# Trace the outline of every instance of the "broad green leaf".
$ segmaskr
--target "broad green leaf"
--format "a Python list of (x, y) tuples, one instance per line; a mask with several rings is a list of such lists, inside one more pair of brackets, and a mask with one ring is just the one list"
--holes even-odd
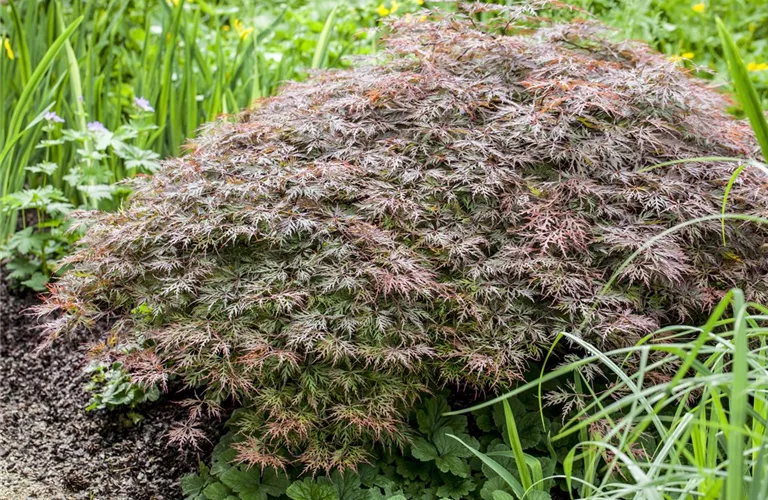
[(203, 462), (199, 462), (199, 474), (189, 474), (182, 477), (181, 481), (182, 493), (185, 497), (186, 500), (197, 500), (202, 499), (202, 492), (211, 479), (208, 472), (208, 468)]
[(439, 456), (435, 446), (422, 438), (417, 438), (412, 442), (411, 451), (412, 455), (417, 459), (425, 462), (435, 460)]
[(247, 469), (243, 466), (240, 466), (231, 468), (221, 475), (221, 481), (239, 495), (242, 500), (266, 500), (269, 495), (274, 497), (282, 495), (290, 483), (286, 477), (279, 474), (270, 469), (266, 470), (262, 478), (258, 469)]
[(516, 500), (515, 497), (507, 492), (501, 490), (497, 490), (492, 493), (492, 500)]
[(303, 480), (294, 482), (286, 489), (286, 495), (293, 500), (340, 500), (335, 487), (327, 483), (321, 483), (311, 478), (306, 478)]
[(203, 491), (204, 497), (208, 500), (230, 500), (230, 498), (237, 498), (232, 495), (232, 491), (226, 486), (220, 482), (216, 482), (207, 486)]

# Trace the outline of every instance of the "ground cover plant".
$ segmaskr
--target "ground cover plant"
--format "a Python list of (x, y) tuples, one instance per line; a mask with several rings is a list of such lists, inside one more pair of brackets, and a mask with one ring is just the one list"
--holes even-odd
[[(599, 293), (613, 272), (654, 234), (691, 219), (719, 214), (725, 189), (729, 206), (746, 215), (765, 212), (766, 201), (751, 170), (730, 182), (734, 164), (724, 161), (691, 162), (649, 170), (645, 167), (671, 160), (711, 155), (755, 157), (759, 147), (748, 127), (725, 114), (726, 100), (641, 43), (606, 41), (601, 26), (585, 22), (549, 25), (531, 17), (526, 9), (508, 9), (484, 23), (462, 15), (425, 22), (413, 18), (397, 21), (378, 64), (320, 74), (305, 84), (293, 84), (252, 111), (209, 125), (186, 157), (170, 160), (154, 177), (134, 180), (127, 207), (116, 213), (79, 214), (91, 226), (80, 250), (67, 260), (73, 267), (55, 286), (41, 311), (63, 313), (48, 328), (52, 336), (106, 317), (116, 322), (101, 351), (123, 363), (138, 383), (193, 386), (200, 396), (191, 413), (216, 412), (223, 402), (234, 400), (245, 409), (236, 426), (245, 438), (236, 448), (238, 461), (251, 466), (343, 470), (365, 461), (374, 445), (397, 449), (409, 442), (408, 414), (422, 393), (447, 385), (499, 390), (520, 381), (529, 362), (540, 359), (558, 331), (570, 330), (604, 350), (632, 345), (664, 324), (703, 320), (727, 288), (742, 284), (752, 300), (765, 300), (764, 228), (710, 219), (669, 234), (627, 266), (609, 295)], [(173, 435), (178, 441), (192, 440), (197, 432), (193, 418)], [(125, 354), (124, 344), (139, 346)]]
[[(301, 468), (282, 470), (267, 469), (263, 471), (236, 463), (237, 445), (246, 439), (238, 430), (238, 419), (247, 418), (242, 410), (237, 410), (228, 423), (230, 430), (214, 448), (209, 467), (203, 463), (199, 472), (185, 477), (182, 482), (183, 493), (188, 500), (205, 500), (223, 498), (277, 497), (298, 500), (367, 500), (396, 500), (442, 498), (455, 500), (505, 498), (513, 492), (497, 473), (451, 436), (493, 455), (503, 465), (513, 469), (512, 449), (502, 405), (482, 409), (469, 416), (443, 416), (450, 408), (445, 397), (441, 395), (428, 398), (410, 415), (409, 425), (413, 435), (411, 444), (397, 454), (385, 449), (374, 450), (374, 460), (353, 470), (316, 476), (304, 474)], [(536, 402), (532, 397), (525, 402), (512, 397), (509, 407), (520, 417), (516, 435), (521, 449), (531, 456), (536, 456), (542, 467), (538, 472), (538, 478), (563, 470), (559, 465), (567, 455), (569, 448), (563, 444), (557, 450), (551, 446), (546, 432), (542, 430), (542, 421), (549, 432), (558, 429), (559, 423), (539, 418)], [(531, 498), (549, 498), (549, 490), (564, 492), (565, 481), (546, 480), (537, 485), (538, 496), (534, 493)], [(508, 474), (518, 475), (514, 470)]]

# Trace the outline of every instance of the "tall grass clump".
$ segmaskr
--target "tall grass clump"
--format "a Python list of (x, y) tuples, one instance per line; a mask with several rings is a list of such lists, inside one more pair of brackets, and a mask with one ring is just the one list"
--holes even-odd
[[(497, 399), (464, 411), (475, 410), (537, 388), (550, 381), (559, 380), (562, 387), (576, 387), (575, 383), (561, 384), (569, 379), (585, 389), (580, 393), (563, 390), (545, 395), (542, 404), (555, 403), (579, 410), (567, 413), (562, 428), (550, 438), (554, 446), (574, 436), (581, 436), (580, 441), (564, 459), (562, 479), (583, 499), (763, 499), (768, 493), (768, 400), (765, 393), (768, 382), (767, 307), (747, 301), (742, 290), (733, 288), (723, 297), (702, 327), (671, 326), (659, 330), (637, 345), (603, 353), (575, 334), (564, 332), (557, 339), (585, 351), (581, 359), (565, 364)], [(473, 450), (485, 462), (496, 466), (521, 500), (538, 488), (526, 487), (499, 466), (496, 458)], [(527, 470), (536, 458), (527, 455), (527, 466), (518, 466), (518, 470)]]
[[(56, 284), (41, 311), (61, 313), (46, 329), (52, 337), (106, 318), (114, 327), (96, 351), (120, 361), (138, 383), (195, 387), (192, 418), (174, 437), (184, 441), (197, 434), (194, 417), (232, 400), (245, 409), (239, 423), (238, 460), (250, 465), (282, 467), (295, 463), (310, 470), (353, 467), (365, 460), (374, 443), (396, 448), (410, 440), (404, 419), (420, 395), (447, 385), (498, 390), (513, 386), (550, 348), (558, 332), (568, 331), (600, 352), (630, 347), (661, 327), (683, 321), (703, 321), (730, 288), (743, 285), (746, 300), (766, 300), (768, 265), (759, 247), (768, 242), (766, 228), (734, 219), (725, 224), (725, 245), (719, 216), (724, 189), (729, 188), (729, 206), (746, 215), (766, 212), (768, 197), (753, 187), (757, 173), (745, 169), (732, 183), (733, 162), (712, 160), (647, 169), (662, 162), (705, 156), (755, 158), (759, 148), (748, 126), (725, 115), (726, 100), (641, 43), (607, 41), (603, 27), (594, 23), (550, 24), (525, 8), (506, 8), (484, 23), (474, 15), (492, 8), (474, 4), (467, 13), (420, 22), (411, 18), (394, 22), (381, 57), (354, 70), (321, 72), (303, 84), (292, 84), (254, 110), (210, 124), (182, 158), (167, 161), (154, 177), (136, 179), (126, 207), (117, 213), (79, 213), (90, 228), (79, 251), (66, 260), (73, 268)], [(609, 293), (601, 293), (615, 272), (618, 277)], [(651, 251), (643, 244), (664, 230)]]

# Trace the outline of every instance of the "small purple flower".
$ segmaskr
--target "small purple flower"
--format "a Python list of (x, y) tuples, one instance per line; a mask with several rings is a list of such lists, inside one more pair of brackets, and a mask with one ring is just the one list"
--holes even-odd
[(88, 130), (92, 132), (106, 132), (108, 131), (105, 126), (101, 123), (97, 121), (93, 121), (95, 122), (89, 122), (87, 125)]
[(47, 112), (44, 116), (44, 119), (48, 121), (48, 122), (57, 123), (63, 123), (66, 121), (58, 115), (55, 111), (49, 111), (51, 112)]
[(148, 100), (142, 97), (135, 97), (134, 102), (135, 106), (142, 110), (146, 112), (154, 112), (154, 109), (150, 104)]

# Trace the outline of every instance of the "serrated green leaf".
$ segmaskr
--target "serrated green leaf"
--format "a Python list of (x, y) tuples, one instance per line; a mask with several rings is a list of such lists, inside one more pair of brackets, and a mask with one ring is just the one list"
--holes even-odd
[(189, 474), (182, 477), (181, 480), (182, 494), (185, 496), (185, 500), (202, 500), (202, 492), (211, 479), (207, 467), (204, 463), (200, 462), (199, 465), (199, 474)]
[(247, 469), (243, 466), (232, 467), (220, 476), (221, 481), (239, 495), (242, 500), (266, 500), (268, 496), (281, 496), (285, 491), (289, 484), (289, 480), (270, 469), (265, 471), (262, 478), (258, 469)]
[(340, 500), (335, 487), (327, 483), (321, 483), (311, 478), (306, 478), (303, 480), (294, 482), (286, 489), (286, 495), (293, 500)]
[(98, 203), (99, 201), (107, 199), (111, 199), (113, 195), (113, 190), (112, 186), (106, 185), (81, 185), (76, 187), (83, 192), (95, 203)]
[(422, 438), (416, 438), (411, 445), (411, 453), (417, 459), (425, 462), (434, 460), (439, 456), (435, 446)]
[(466, 434), (460, 433), (449, 427), (443, 427), (435, 431), (433, 441), (440, 456), (453, 456), (465, 458), (472, 456), (472, 453), (454, 439), (450, 438), (449, 435), (454, 435), (458, 437), (468, 445), (476, 449), (479, 449), (479, 442), (474, 438)]
[[(355, 473), (349, 472), (342, 473), (338, 471), (334, 471), (330, 480), (336, 490), (339, 500), (367, 500), (369, 496), (368, 491), (361, 488), (362, 483), (359, 475)], [(324, 480), (328, 478), (320, 478)]]
[(511, 494), (512, 492), (510, 488), (500, 476), (496, 475), (488, 479), (484, 482), (480, 492), (480, 496), (482, 500), (493, 500), (493, 495), (495, 491), (500, 490)]
[(234, 441), (234, 433), (229, 433), (222, 438), (213, 449), (212, 456), (211, 474), (215, 476), (220, 476), (233, 467), (231, 463), (238, 453), (231, 446)]
[[(499, 490), (497, 490), (492, 493), (492, 500), (516, 500), (514, 496), (505, 491)], [(530, 497), (530, 495), (529, 494), (526, 498), (526, 499)]]
[(444, 482), (446, 483), (438, 487), (436, 493), (439, 498), (450, 498), (456, 500), (462, 500), (467, 498), (469, 494), (476, 489), (476, 483), (471, 479), (465, 479), (453, 478)]
[[(536, 412), (531, 412), (526, 409), (525, 405), (516, 398), (509, 398), (510, 407), (514, 416), (521, 445), (523, 450), (531, 448), (537, 445), (543, 440), (545, 435), (542, 426), (541, 416)], [(507, 432), (503, 406), (499, 403), (493, 407), (493, 417), (497, 427), (501, 433), (506, 444), (510, 446)]]
[[(415, 460), (405, 457), (397, 457), (396, 464), (396, 473), (401, 476), (409, 480), (415, 480), (418, 478), (425, 481), (429, 478), (430, 467), (419, 460)], [(378, 480), (376, 484), (381, 486)]]
[(207, 486), (203, 491), (204, 497), (208, 500), (228, 500), (232, 495), (232, 491), (226, 486), (220, 482), (216, 482)]
[[(525, 500), (553, 500), (550, 494), (544, 491), (538, 490), (530, 490), (526, 495)], [(515, 499), (511, 495), (506, 498), (500, 499), (503, 500), (507, 500), (508, 498)], [(499, 499), (494, 497), (494, 500), (499, 500)]]
[(462, 432), (466, 431), (467, 425), (467, 420), (465, 416), (451, 416), (447, 417), (443, 415), (451, 410), (445, 398), (441, 396), (437, 396), (428, 400), (422, 408), (417, 413), (417, 420), (420, 432), (429, 436), (431, 436), (433, 432), (442, 427), (449, 427), (453, 428), (455, 432)]
[(49, 281), (49, 277), (46, 275), (39, 272), (36, 272), (28, 279), (21, 282), (21, 284), (35, 291), (39, 291), (41, 292), (47, 290), (46, 286)]
[(58, 166), (56, 163), (45, 161), (32, 166), (27, 167), (26, 170), (32, 173), (41, 173), (47, 175), (51, 175), (57, 170)]
[(439, 470), (443, 472), (452, 474), (462, 478), (468, 478), (470, 474), (470, 467), (468, 462), (466, 459), (451, 455), (437, 457), (435, 462)]

